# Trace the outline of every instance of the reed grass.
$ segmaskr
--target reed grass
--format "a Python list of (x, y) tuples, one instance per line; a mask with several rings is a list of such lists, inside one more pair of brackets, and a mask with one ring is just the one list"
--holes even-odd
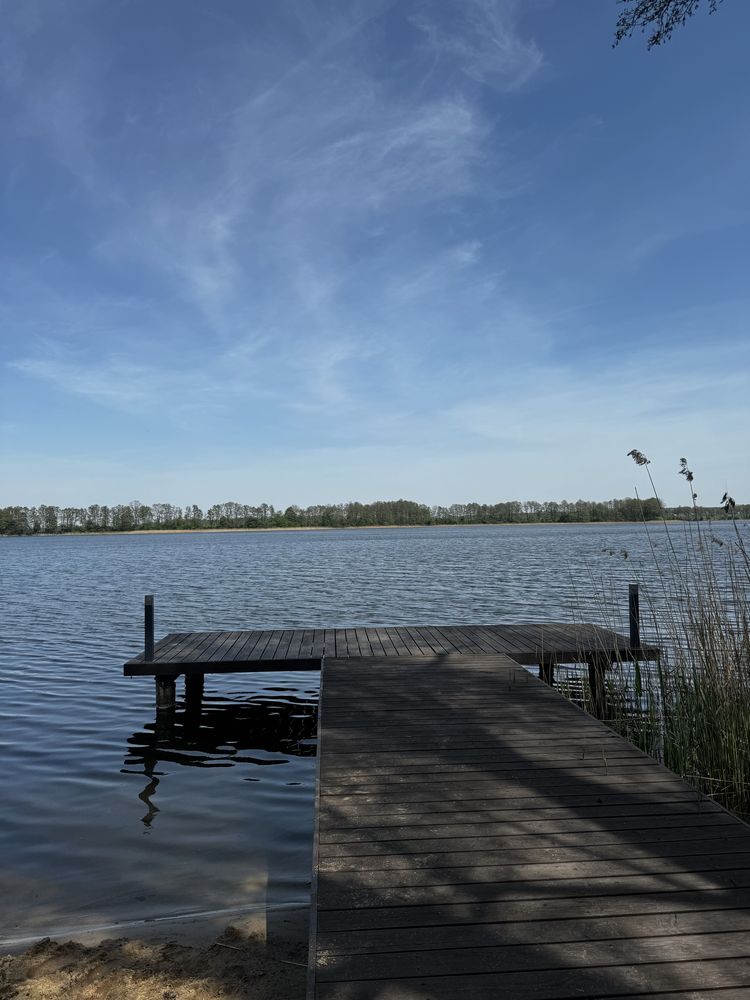
[[(644, 520), (644, 530), (649, 534), (650, 568), (641, 584), (642, 633), (663, 650), (659, 663), (615, 662), (606, 677), (606, 723), (722, 805), (744, 818), (750, 817), (750, 559), (743, 535), (744, 527), (733, 520), (730, 541), (716, 536), (710, 524), (698, 518), (693, 475), (685, 459), (681, 459), (679, 472), (689, 486), (695, 518), (679, 527), (663, 521), (656, 532)], [(563, 693), (577, 698), (588, 711), (596, 712), (587, 684), (579, 682), (578, 697), (562, 682)], [(654, 495), (656, 490), (645, 455), (635, 450), (630, 456), (645, 469)], [(726, 493), (721, 504), (732, 515), (734, 502)]]

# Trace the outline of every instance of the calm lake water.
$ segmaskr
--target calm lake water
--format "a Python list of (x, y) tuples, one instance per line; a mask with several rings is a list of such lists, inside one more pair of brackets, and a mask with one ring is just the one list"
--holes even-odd
[[(172, 731), (156, 729), (151, 679), (122, 677), (121, 663), (142, 648), (142, 595), (156, 594), (157, 635), (184, 630), (602, 619), (601, 586), (611, 587), (622, 618), (627, 608), (627, 582), (649, 573), (649, 547), (643, 526), (540, 525), (256, 533), (0, 538), (0, 677), (0, 803), (0, 938), (6, 941), (71, 928), (246, 907), (307, 902), (311, 862), (317, 674), (287, 672), (206, 677), (205, 711), (197, 723), (179, 707)], [(730, 525), (719, 524), (711, 532), (728, 539)], [(663, 529), (655, 528), (656, 547), (664, 544)]]

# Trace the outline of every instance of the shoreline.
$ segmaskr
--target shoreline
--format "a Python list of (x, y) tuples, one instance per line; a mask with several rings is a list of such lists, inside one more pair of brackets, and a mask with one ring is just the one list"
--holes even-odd
[(271, 941), (263, 934), (231, 923), (218, 935), (188, 944), (169, 936), (132, 935), (116, 937), (108, 936), (87, 944), (72, 937), (64, 940), (43, 937), (21, 954), (0, 954), (0, 996), (28, 1000), (48, 1000), (63, 996), (72, 1000), (146, 1000), (227, 1000), (303, 1000), (305, 995), (308, 942)]
[[(558, 528), (585, 527), (643, 526), (676, 525), (695, 523), (681, 519), (656, 520), (648, 521), (554, 521), (520, 522), (482, 522), (414, 525), (300, 526), (252, 528), (211, 528), (133, 529), (121, 531), (112, 530), (0, 535), (0, 538), (52, 538), (102, 536), (102, 537), (186, 534), (242, 534), (284, 532), (402, 530), (428, 529), (485, 528), (553, 527)], [(711, 524), (720, 523), (706, 519), (700, 524)]]

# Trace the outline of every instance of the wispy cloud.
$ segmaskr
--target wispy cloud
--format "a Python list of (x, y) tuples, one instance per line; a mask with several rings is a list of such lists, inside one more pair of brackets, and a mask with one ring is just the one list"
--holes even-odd
[(733, 438), (739, 445), (742, 416), (746, 409), (746, 366), (750, 361), (750, 350), (738, 352), (733, 341), (716, 342), (710, 347), (694, 344), (676, 352), (666, 345), (644, 350), (630, 362), (600, 358), (597, 366), (586, 368), (565, 362), (514, 368), (512, 379), (501, 385), (499, 378), (494, 391), (481, 393), (445, 411), (445, 423), (475, 438), (494, 441), (506, 448), (549, 456), (558, 451), (572, 461), (574, 449), (586, 443), (579, 457), (586, 461), (596, 452), (627, 439), (657, 442), (659, 447), (671, 440), (673, 449), (705, 448), (719, 433), (727, 444)]
[(25, 377), (43, 382), (64, 393), (126, 413), (168, 420), (181, 426), (195, 417), (205, 421), (222, 414), (230, 416), (256, 404), (271, 406), (276, 414), (303, 412), (332, 419), (345, 415), (359, 415), (358, 434), (367, 431), (369, 399), (356, 396), (364, 365), (379, 365), (379, 349), (374, 345), (368, 349), (355, 340), (316, 341), (291, 347), (282, 342), (261, 344), (243, 343), (204, 359), (196, 355), (176, 359), (164, 351), (149, 360), (136, 361), (127, 353), (107, 352), (92, 358), (88, 352), (39, 339), (31, 352), (6, 364)]
[(543, 55), (533, 38), (523, 39), (518, 28), (519, 3), (514, 0), (467, 0), (452, 10), (449, 17), (436, 18), (434, 6), (424, 8), (413, 16), (413, 22), (423, 33), (436, 58), (456, 60), (463, 73), (474, 81), (508, 91), (518, 90), (528, 83), (538, 72), (544, 63)]
[(196, 369), (181, 371), (170, 366), (159, 367), (134, 361), (126, 355), (108, 354), (94, 361), (60, 349), (57, 345), (40, 343), (35, 354), (10, 362), (10, 367), (26, 376), (40, 380), (62, 391), (127, 412), (153, 412), (165, 408), (175, 413), (186, 408), (199, 408), (218, 398), (219, 386), (207, 373)]
[[(116, 273), (124, 271), (181, 303), (181, 309), (195, 309), (185, 340), (192, 350), (203, 337), (213, 356), (209, 367), (227, 377), (220, 360), (250, 345), (253, 352), (274, 340), (269, 354), (295, 372), (298, 357), (307, 357), (307, 392), (297, 392), (295, 406), (321, 397), (342, 402), (348, 392), (334, 384), (337, 374), (373, 354), (372, 335), (396, 350), (404, 299), (426, 294), (450, 272), (465, 274), (481, 262), (481, 240), (419, 237), (416, 245), (403, 245), (404, 224), (418, 232), (427, 212), (448, 220), (476, 189), (489, 165), (486, 146), (491, 130), (478, 106), (459, 90), (398, 93), (346, 48), (358, 26), (346, 18), (328, 22), (308, 53), (266, 86), (261, 80), (245, 94), (233, 84), (229, 111), (213, 127), (212, 144), (200, 150), (200, 159), (174, 163), (168, 175), (140, 176), (140, 197), (134, 201), (127, 178), (111, 170), (111, 150), (97, 139), (88, 95), (97, 89), (93, 62), (65, 73), (62, 88), (40, 82), (29, 110), (64, 169), (77, 176), (99, 202), (106, 187), (109, 206), (96, 209), (101, 232), (93, 246), (100, 263)], [(114, 388), (109, 372), (137, 386), (144, 374), (101, 356), (84, 379), (70, 361), (21, 361), (19, 370), (56, 383), (103, 403), (122, 405), (129, 392)], [(497, 197), (502, 197), (502, 174), (496, 152), (491, 166)], [(362, 276), (369, 268), (376, 285), (362, 286)], [(466, 21), (469, 46), (475, 30), (473, 17)]]

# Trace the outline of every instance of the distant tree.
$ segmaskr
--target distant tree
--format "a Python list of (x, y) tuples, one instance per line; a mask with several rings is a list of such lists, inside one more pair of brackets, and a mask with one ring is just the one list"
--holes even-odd
[(43, 522), (42, 529), (45, 533), (55, 533), (58, 528), (58, 513), (56, 507), (49, 505), (41, 505), (40, 510)]
[(124, 505), (114, 509), (117, 511), (116, 516), (117, 530), (128, 531), (133, 530), (136, 525), (135, 517), (133, 511), (132, 505)]
[[(615, 33), (615, 47), (624, 39), (632, 36), (637, 28), (642, 32), (650, 31), (647, 44), (648, 49), (662, 44), (670, 39), (674, 29), (683, 26), (702, 4), (704, 0), (618, 0), (625, 8), (618, 17)], [(705, 0), (710, 13), (715, 13), (721, 0)]]

